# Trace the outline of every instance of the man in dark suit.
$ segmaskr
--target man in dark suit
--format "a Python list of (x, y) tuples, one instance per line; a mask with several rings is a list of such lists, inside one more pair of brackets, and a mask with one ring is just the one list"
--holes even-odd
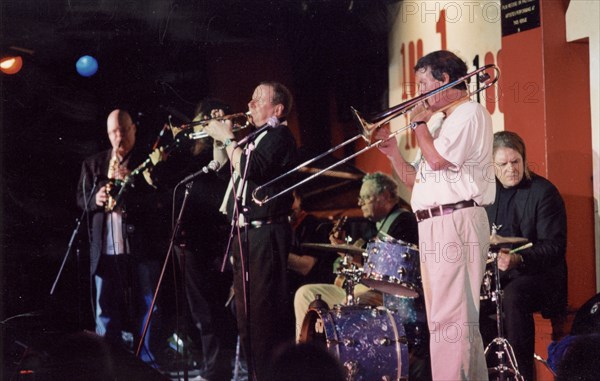
[[(490, 224), (496, 227), (498, 234), (505, 237), (514, 236), (527, 238), (534, 245), (530, 248), (511, 254), (508, 248), (502, 248), (498, 254), (498, 265), (501, 272), (501, 285), (504, 292), (503, 306), (505, 335), (514, 350), (519, 370), (527, 380), (533, 380), (533, 361), (535, 333), (533, 312), (540, 311), (545, 318), (552, 318), (564, 314), (567, 302), (567, 273), (565, 255), (567, 239), (566, 230), (566, 213), (563, 200), (555, 186), (548, 180), (528, 170), (525, 145), (522, 139), (514, 132), (502, 131), (494, 134), (493, 154), (496, 171), (497, 192), (494, 204), (486, 207)], [(482, 326), (490, 326), (490, 320), (482, 315)], [(490, 334), (488, 340), (496, 335)]]
[(222, 208), (235, 227), (231, 236), (233, 260), (233, 270), (236, 316), (240, 335), (252, 379), (261, 381), (267, 378), (273, 352), (277, 346), (293, 339), (293, 319), (291, 306), (287, 306), (287, 262), (292, 233), (288, 215), (292, 204), (291, 193), (277, 199), (273, 196), (284, 190), (285, 184), (281, 182), (263, 187), (258, 197), (273, 197), (271, 203), (260, 205), (252, 201), (252, 196), (257, 188), (289, 170), (294, 165), (296, 154), (296, 142), (286, 122), (292, 107), (292, 95), (286, 87), (278, 82), (266, 81), (257, 86), (248, 104), (251, 123), (256, 127), (254, 139), (243, 139), (237, 142), (233, 130), (232, 121), (218, 119), (223, 116), (223, 110), (215, 110), (210, 114), (215, 119), (204, 129), (215, 141), (223, 143), (214, 145), (212, 158), (233, 175), (226, 191)]
[[(96, 333), (111, 341), (123, 343), (124, 333), (132, 333), (135, 340), (139, 338), (150, 307), (158, 277), (160, 266), (158, 259), (151, 254), (158, 252), (155, 243), (147, 239), (151, 236), (156, 238), (156, 232), (148, 231), (159, 226), (154, 219), (150, 219), (148, 213), (153, 213), (153, 189), (142, 181), (134, 187), (128, 187), (121, 198), (117, 197), (118, 181), (126, 179), (133, 168), (142, 163), (145, 156), (139, 155), (134, 151), (136, 127), (127, 111), (116, 109), (109, 114), (107, 121), (107, 132), (112, 148), (89, 157), (83, 163), (78, 187), (77, 202), (79, 207), (88, 211), (90, 231), (90, 273), (92, 284), (95, 288), (95, 313)], [(149, 348), (150, 336), (147, 333), (140, 357), (143, 361), (154, 364), (154, 357)]]

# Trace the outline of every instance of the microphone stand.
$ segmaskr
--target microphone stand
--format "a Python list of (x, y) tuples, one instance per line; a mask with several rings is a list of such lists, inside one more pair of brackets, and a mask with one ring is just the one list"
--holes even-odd
[[(150, 323), (153, 311), (167, 266), (168, 263), (173, 251), (175, 239), (179, 231), (183, 214), (190, 191), (194, 183), (190, 181), (185, 184), (186, 187), (183, 200), (178, 217), (174, 225), (167, 252), (154, 294), (150, 307), (147, 313), (139, 343), (136, 352), (136, 357), (139, 357), (142, 349), (145, 337), (149, 328)], [(186, 365), (184, 376), (187, 381), (187, 366)], [(177, 190), (179, 184), (174, 188), (174, 194)]]
[[(178, 217), (174, 225), (167, 252), (154, 294), (153, 298), (146, 317), (136, 352), (136, 357), (139, 357), (143, 346), (144, 340), (148, 330), (158, 295), (166, 270), (168, 263), (173, 251), (175, 239), (180, 230), (182, 218), (193, 183), (191, 177), (187, 177), (177, 184), (173, 191), (176, 195), (177, 188), (184, 183), (186, 188)], [(193, 175), (194, 176), (204, 173), (210, 173), (211, 169), (208, 167), (204, 167), (201, 171)], [(183, 373), (186, 381), (188, 377), (187, 363)], [(184, 274), (184, 283), (185, 281), (185, 272)], [(184, 346), (184, 351), (186, 350)]]
[(81, 222), (86, 214), (88, 213), (88, 206), (91, 199), (94, 195), (95, 190), (97, 187), (97, 182), (98, 181), (94, 180), (92, 189), (91, 189), (89, 197), (85, 201), (86, 206), (82, 212), (81, 216), (75, 221), (76, 223), (75, 227), (71, 235), (66, 252), (54, 282), (52, 286), (50, 291), (50, 295), (53, 295), (64, 268), (76, 236), (77, 236), (81, 225)]
[(273, 128), (277, 126), (268, 123), (267, 124), (250, 133), (239, 141), (238, 143), (237, 141), (236, 147), (240, 147), (240, 146), (250, 142), (253, 142), (255, 138), (259, 135), (264, 131), (270, 128)]
[[(249, 217), (247, 213), (246, 200), (243, 195), (247, 182), (247, 174), (252, 153), (255, 148), (254, 139), (265, 130), (272, 126), (266, 125), (251, 134), (241, 141), (243, 145), (247, 141), (249, 141), (244, 150), (246, 157), (246, 161), (244, 171), (244, 175), (241, 179), (243, 186), (241, 187), (242, 191), (241, 213), (243, 224), (243, 234), (242, 247), (240, 251), (240, 258), (242, 258), (242, 264), (243, 282), (245, 285), (245, 300), (248, 341), (247, 347), (251, 349), (252, 338), (251, 309), (250, 311), (251, 296), (250, 285), (251, 287), (250, 276), (251, 276), (250, 255), (249, 229), (250, 223)], [(249, 373), (250, 380), (256, 381), (256, 368), (254, 358), (250, 353), (250, 359), (246, 359)]]
[[(251, 331), (250, 294), (249, 234), (249, 222), (246, 214), (247, 210), (244, 195), (247, 180), (246, 179), (252, 151), (255, 149), (254, 141), (260, 134), (270, 128), (278, 127), (279, 121), (275, 118), (274, 120), (270, 120), (263, 126), (249, 134), (234, 145), (239, 147), (245, 144), (244, 153), (246, 157), (245, 167), (243, 173), (240, 177), (240, 183), (241, 195), (236, 194), (236, 186), (235, 181), (232, 187), (234, 202), (234, 210), (233, 215), (232, 228), (222, 266), (223, 271), (233, 236), (237, 224), (238, 240), (240, 233), (239, 221), (243, 222), (243, 238), (240, 244), (240, 254), (242, 282), (244, 290), (244, 311), (246, 316), (247, 332), (247, 342), (245, 346), (251, 349), (252, 335)], [(253, 357), (250, 352), (246, 354), (250, 358), (246, 358), (248, 369), (248, 373), (252, 380), (256, 380), (256, 375)], [(242, 201), (240, 206), (240, 196)], [(236, 314), (241, 312), (236, 310)], [(238, 360), (236, 358), (236, 367)]]

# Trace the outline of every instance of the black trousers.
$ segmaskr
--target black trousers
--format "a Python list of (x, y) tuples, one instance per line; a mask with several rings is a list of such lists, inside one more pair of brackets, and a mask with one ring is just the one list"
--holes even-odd
[[(244, 233), (239, 237), (235, 235), (233, 243), (234, 263), (234, 286), (236, 306), (236, 315), (240, 337), (242, 341), (250, 372), (260, 381), (265, 380), (269, 373), (270, 360), (277, 349), (283, 344), (294, 342), (294, 324), (292, 307), (289, 302), (286, 277), (287, 259), (291, 241), (291, 227), (286, 222), (248, 229), (248, 250), (241, 257), (240, 246), (244, 246)], [(244, 282), (244, 273), (248, 273), (248, 283)]]
[(213, 250), (206, 245), (190, 245), (196, 249), (191, 250), (186, 247), (176, 247), (176, 252), (182, 272), (185, 276), (184, 288), (188, 305), (189, 316), (193, 326), (189, 333), (191, 338), (200, 348), (202, 352), (202, 377), (212, 380), (231, 380), (231, 359), (233, 351), (233, 340), (227, 336), (227, 332), (231, 332), (229, 313), (225, 306), (231, 283), (231, 276), (220, 272), (219, 259), (214, 256)]

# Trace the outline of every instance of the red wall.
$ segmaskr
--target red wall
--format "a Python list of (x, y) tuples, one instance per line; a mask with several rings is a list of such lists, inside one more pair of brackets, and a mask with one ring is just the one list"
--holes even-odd
[(589, 104), (589, 60), (587, 43), (566, 43), (565, 16), (568, 2), (541, 0), (541, 27), (502, 38), (502, 51), (498, 58), (502, 76), (500, 81), (501, 97), (505, 120), (505, 129), (517, 132), (526, 142), (529, 162), (532, 169), (552, 181), (560, 191), (566, 204), (568, 223), (568, 238), (567, 259), (569, 271), (569, 305), (577, 308), (595, 294), (594, 230), (592, 175), (591, 124)]

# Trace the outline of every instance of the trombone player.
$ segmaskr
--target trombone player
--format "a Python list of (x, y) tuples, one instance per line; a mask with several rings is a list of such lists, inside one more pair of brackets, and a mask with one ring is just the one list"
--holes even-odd
[[(494, 173), (492, 162), (492, 149), (493, 135), (491, 117), (483, 106), (470, 100), (465, 83), (461, 82), (455, 86), (439, 92), (416, 105), (410, 113), (411, 124), (423, 156), (414, 167), (403, 158), (394, 141), (383, 142), (378, 147), (390, 160), (398, 176), (412, 191), (411, 205), (418, 221), (422, 279), (430, 336), (432, 375), (434, 380), (488, 380), (488, 375), (482, 339), (478, 326), (480, 302), (479, 295), (489, 243), (490, 228), (484, 206), (493, 203), (495, 194)], [(422, 95), (467, 75), (467, 66), (459, 57), (448, 51), (435, 51), (419, 59), (414, 68), (419, 91)], [(439, 112), (445, 113), (442, 125), (433, 137), (427, 126), (432, 115)], [(390, 127), (384, 127), (375, 132), (377, 138), (388, 138)]]
[[(213, 159), (220, 163), (220, 167), (230, 168), (233, 175), (224, 198), (222, 209), (232, 221), (232, 244), (236, 316), (240, 335), (253, 379), (261, 381), (267, 378), (269, 363), (273, 352), (280, 343), (293, 340), (294, 332), (292, 308), (288, 296), (286, 276), (287, 258), (291, 244), (292, 233), (288, 215), (292, 205), (291, 193), (266, 206), (259, 206), (251, 202), (252, 191), (261, 184), (285, 172), (294, 164), (296, 144), (286, 121), (292, 106), (292, 95), (286, 87), (276, 82), (262, 82), (256, 88), (248, 105), (251, 121), (258, 129), (253, 134), (254, 140), (246, 139), (247, 144), (236, 141), (231, 121), (223, 118), (222, 110), (215, 110), (210, 114), (214, 119), (204, 129), (218, 144), (214, 144)], [(271, 186), (264, 189), (267, 194), (273, 194), (282, 189), (282, 186)]]

